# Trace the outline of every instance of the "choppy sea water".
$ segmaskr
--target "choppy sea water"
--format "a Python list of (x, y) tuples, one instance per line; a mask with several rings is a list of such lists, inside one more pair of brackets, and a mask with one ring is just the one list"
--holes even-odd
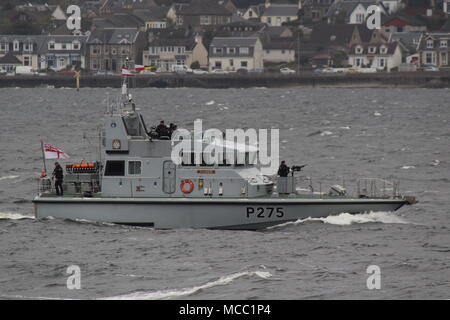
[[(290, 164), (309, 164), (303, 173), (326, 186), (344, 180), (349, 187), (357, 177), (376, 177), (401, 180), (401, 193), (418, 196), (418, 205), (404, 207), (396, 212), (374, 212), (352, 216), (348, 214), (318, 219), (306, 219), (261, 231), (173, 230), (157, 230), (100, 223), (52, 219), (34, 220), (31, 200), (38, 189), (36, 179), (42, 167), (39, 139), (62, 148), (72, 156), (71, 160), (95, 159), (97, 152), (97, 128), (105, 108), (102, 104), (108, 91), (112, 100), (117, 94), (116, 89), (82, 89), (79, 93), (72, 89), (35, 88), (31, 89), (0, 89), (0, 298), (107, 299), (377, 299), (450, 298), (450, 91), (443, 89), (366, 89), (309, 88), (269, 89), (264, 88), (216, 90), (194, 89), (136, 89), (133, 94), (148, 123), (157, 124), (161, 119), (176, 123), (181, 127), (191, 127), (194, 119), (201, 118), (205, 128), (280, 128), (282, 157)], [(68, 290), (66, 269), (71, 265), (79, 265), (81, 272), (81, 290)], [(381, 290), (367, 290), (368, 265), (378, 265), (381, 272)]]

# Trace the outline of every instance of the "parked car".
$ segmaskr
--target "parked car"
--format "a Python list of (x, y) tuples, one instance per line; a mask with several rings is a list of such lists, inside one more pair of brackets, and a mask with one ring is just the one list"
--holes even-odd
[(361, 69), (355, 68), (349, 68), (348, 67), (347, 72), (352, 73), (361, 73), (362, 71)]
[(205, 70), (201, 69), (193, 69), (192, 72), (193, 70), (193, 74), (200, 75), (206, 74), (209, 73)]
[(222, 69), (215, 69), (213, 70), (209, 73), (218, 74), (228, 74), (229, 72)]
[(281, 68), (280, 71), (283, 74), (295, 74), (296, 71), (291, 69), (287, 67), (283, 67), (285, 68)]
[(427, 65), (429, 66), (425, 66), (423, 69), (423, 71), (428, 71), (426, 72), (430, 71), (432, 72), (436, 71), (439, 71), (439, 68), (437, 66), (431, 65)]
[(15, 69), (15, 74), (18, 75), (34, 75), (38, 73), (34, 71), (31, 66), (17, 66)]
[(323, 68), (321, 72), (324, 73), (332, 73), (336, 72), (334, 68), (328, 67), (324, 68)]
[(172, 72), (179, 73), (193, 73), (193, 70), (185, 65), (172, 65), (171, 70)]
[(238, 74), (248, 74), (248, 70), (244, 68), (241, 68), (236, 71)]

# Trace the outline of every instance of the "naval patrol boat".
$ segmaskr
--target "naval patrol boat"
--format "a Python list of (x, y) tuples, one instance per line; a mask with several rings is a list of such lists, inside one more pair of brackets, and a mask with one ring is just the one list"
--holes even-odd
[(400, 196), (398, 182), (390, 182), (378, 179), (359, 179), (354, 194), (350, 194), (344, 186), (332, 185), (328, 193), (314, 190), (311, 181), (306, 189), (296, 187), (297, 174), (303, 166), (292, 166), (287, 177), (264, 176), (255, 165), (249, 163), (236, 165), (190, 165), (173, 163), (171, 153), (174, 143), (166, 136), (159, 136), (152, 130), (148, 131), (142, 115), (135, 106), (124, 81), (120, 106), (106, 111), (100, 137), (100, 160), (90, 163), (66, 164), (63, 184), (64, 196), (56, 195), (52, 182), (47, 176), (39, 178), (39, 194), (33, 200), (36, 218), (49, 217), (67, 219), (80, 219), (92, 221), (152, 227), (161, 229), (182, 228), (235, 229), (255, 230), (310, 217), (314, 218), (347, 213), (353, 214), (377, 211), (394, 211), (406, 204), (414, 204), (415, 198)]

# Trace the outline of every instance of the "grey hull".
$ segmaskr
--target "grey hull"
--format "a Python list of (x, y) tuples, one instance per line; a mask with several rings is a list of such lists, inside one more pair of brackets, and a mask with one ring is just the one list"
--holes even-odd
[(163, 229), (180, 228), (202, 228), (255, 230), (287, 222), (310, 217), (315, 218), (339, 214), (344, 212), (352, 214), (375, 211), (395, 211), (407, 203), (400, 199), (297, 199), (281, 198), (249, 199), (206, 199), (184, 198), (153, 198), (149, 199), (129, 198), (68, 198), (42, 197), (38, 196), (34, 200), (36, 218), (52, 217), (66, 219), (84, 219), (92, 221), (107, 222), (124, 224), (150, 226)]

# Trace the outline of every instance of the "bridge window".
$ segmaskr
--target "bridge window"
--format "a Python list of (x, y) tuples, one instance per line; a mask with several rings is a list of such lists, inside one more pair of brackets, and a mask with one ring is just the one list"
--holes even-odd
[(123, 160), (116, 160), (112, 161), (107, 161), (106, 163), (104, 176), (124, 176), (125, 174), (125, 161)]
[(131, 175), (140, 175), (141, 173), (141, 168), (142, 162), (140, 161), (129, 161), (128, 164), (128, 174)]

